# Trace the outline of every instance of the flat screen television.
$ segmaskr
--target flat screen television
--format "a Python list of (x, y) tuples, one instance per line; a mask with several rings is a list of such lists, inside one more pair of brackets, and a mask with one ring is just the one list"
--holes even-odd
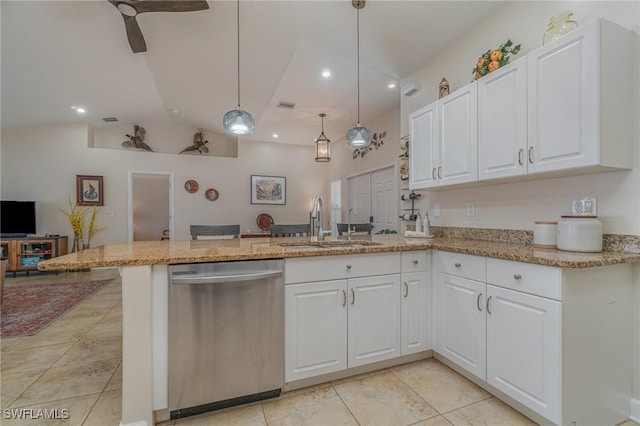
[(35, 201), (3, 201), (0, 201), (0, 233), (4, 236), (19, 236), (36, 233), (36, 220)]

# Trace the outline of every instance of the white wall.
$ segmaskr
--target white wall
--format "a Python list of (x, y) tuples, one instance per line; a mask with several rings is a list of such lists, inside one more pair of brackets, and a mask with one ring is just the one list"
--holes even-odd
[[(634, 170), (502, 184), (491, 184), (427, 193), (420, 207), (431, 209), (432, 225), (522, 229), (532, 230), (534, 220), (551, 220), (569, 212), (571, 199), (586, 196), (596, 196), (598, 201), (598, 215), (603, 223), (605, 233), (640, 235), (640, 122), (636, 119), (634, 125)], [(453, 43), (427, 62), (422, 69), (402, 79), (402, 85), (415, 79), (421, 82), (423, 90), (410, 97), (401, 97), (401, 126), (403, 135), (408, 133), (407, 114), (438, 99), (438, 85), (443, 76), (448, 79), (453, 91), (469, 83), (472, 78), (471, 71), (479, 55), (488, 49), (497, 47), (508, 39), (522, 44), (522, 51), (515, 58), (520, 57), (540, 46), (550, 17), (561, 10), (572, 10), (576, 21), (581, 24), (599, 17), (605, 18), (633, 31), (636, 35), (634, 52), (619, 52), (634, 55), (634, 76), (640, 76), (638, 63), (640, 56), (640, 6), (640, 2), (537, 2), (519, 1), (505, 4), (479, 26)], [(640, 400), (640, 264), (634, 264), (634, 271), (634, 397)], [(640, 117), (640, 90), (637, 78), (634, 86), (628, 89), (635, 102), (633, 117)], [(466, 204), (476, 202), (476, 217), (466, 217)], [(440, 218), (433, 217), (432, 209), (435, 204), (440, 204), (442, 214)]]
[[(65, 197), (69, 195), (75, 200), (75, 176), (79, 174), (104, 175), (105, 204), (98, 225), (109, 227), (94, 236), (91, 246), (127, 241), (127, 222), (128, 172), (173, 172), (175, 177), (174, 199), (175, 203), (175, 239), (189, 239), (189, 224), (240, 224), (243, 231), (250, 230), (257, 232), (256, 217), (263, 212), (271, 214), (276, 223), (308, 223), (311, 198), (318, 193), (325, 197), (325, 165), (314, 162), (313, 146), (299, 146), (239, 140), (238, 158), (213, 157), (141, 152), (125, 150), (89, 148), (89, 135), (93, 133), (87, 125), (50, 125), (34, 127), (2, 129), (1, 185), (0, 190), (2, 199), (37, 200), (37, 232), (70, 235), (72, 231), (64, 216), (57, 208), (65, 206)], [(250, 178), (252, 174), (287, 176), (287, 206), (251, 205), (250, 200)], [(195, 179), (201, 185), (198, 193), (190, 194), (185, 191), (183, 185), (188, 179)], [(218, 201), (210, 202), (203, 196), (208, 187), (217, 189), (220, 195)], [(105, 213), (113, 213), (110, 218)]]

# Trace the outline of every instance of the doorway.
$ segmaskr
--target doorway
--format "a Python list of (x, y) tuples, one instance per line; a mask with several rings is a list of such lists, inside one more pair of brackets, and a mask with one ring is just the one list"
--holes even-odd
[(172, 191), (173, 183), (173, 173), (163, 172), (145, 172), (129, 171), (129, 194), (128, 237), (129, 241), (157, 241), (165, 239), (173, 239), (173, 195)]
[(349, 209), (354, 208), (351, 218), (351, 223), (364, 223), (371, 222), (373, 226), (372, 234), (384, 229), (398, 230), (398, 208), (397, 187), (395, 166), (390, 166), (348, 178), (348, 184), (349, 192), (347, 202), (347, 207), (344, 218), (346, 223)]

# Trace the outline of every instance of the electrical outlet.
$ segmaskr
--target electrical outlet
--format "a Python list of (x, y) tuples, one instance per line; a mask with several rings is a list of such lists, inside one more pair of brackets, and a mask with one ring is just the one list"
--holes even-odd
[(106, 209), (108, 210), (103, 210), (102, 213), (104, 217), (113, 217), (114, 215), (114, 214), (113, 210), (110, 210)]
[(572, 214), (578, 216), (597, 216), (597, 206), (596, 197), (586, 197), (581, 199), (576, 199), (572, 201)]
[(467, 216), (470, 217), (474, 217), (475, 215), (475, 203), (468, 203), (467, 206)]
[(440, 204), (434, 204), (433, 209), (433, 217), (440, 217), (441, 215), (441, 209)]

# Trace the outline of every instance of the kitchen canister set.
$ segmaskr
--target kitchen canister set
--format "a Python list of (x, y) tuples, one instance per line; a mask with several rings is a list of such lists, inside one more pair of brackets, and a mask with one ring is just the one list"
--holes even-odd
[(533, 238), (533, 245), (537, 247), (557, 248), (558, 250), (581, 252), (598, 252), (602, 251), (602, 238), (603, 226), (596, 216), (573, 215), (561, 216), (560, 221), (538, 221), (534, 222)]

